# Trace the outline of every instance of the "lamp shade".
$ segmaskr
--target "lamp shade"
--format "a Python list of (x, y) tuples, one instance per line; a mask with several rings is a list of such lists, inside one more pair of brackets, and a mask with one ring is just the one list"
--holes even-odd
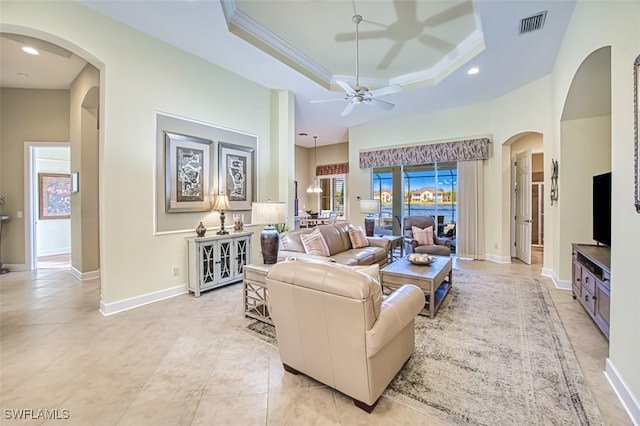
[(230, 203), (227, 195), (225, 194), (216, 194), (214, 200), (212, 210), (216, 210), (220, 211), (225, 210), (229, 210), (230, 208)]
[(369, 214), (378, 213), (380, 208), (380, 204), (379, 200), (360, 200), (360, 213)]
[(253, 224), (275, 224), (284, 223), (286, 220), (286, 203), (282, 202), (252, 202), (252, 215), (251, 220)]

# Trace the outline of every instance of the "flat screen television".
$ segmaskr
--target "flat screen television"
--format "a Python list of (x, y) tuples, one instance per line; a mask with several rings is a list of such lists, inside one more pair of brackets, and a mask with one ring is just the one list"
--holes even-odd
[(593, 176), (593, 238), (596, 242), (607, 246), (611, 246), (611, 172)]

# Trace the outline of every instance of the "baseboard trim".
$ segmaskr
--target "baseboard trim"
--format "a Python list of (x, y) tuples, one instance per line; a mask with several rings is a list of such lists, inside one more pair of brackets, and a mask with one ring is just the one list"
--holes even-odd
[(540, 275), (544, 276), (549, 277), (552, 281), (557, 289), (564, 290), (572, 290), (572, 283), (569, 281), (560, 280), (553, 271), (552, 269), (548, 268), (543, 268)]
[(188, 292), (188, 288), (186, 284), (182, 284), (177, 286), (138, 296), (110, 303), (100, 302), (100, 307), (99, 311), (105, 316), (111, 315), (139, 307), (145, 305), (184, 294)]
[(84, 281), (96, 279), (100, 278), (100, 271), (99, 269), (94, 271), (86, 272), (81, 272), (72, 266), (70, 269), (71, 274), (77, 279), (81, 281)]
[(624, 381), (617, 372), (617, 370), (609, 358), (607, 358), (605, 365), (605, 369), (604, 373), (606, 377), (631, 420), (636, 426), (640, 425), (640, 402), (635, 397)]
[(501, 256), (490, 254), (485, 255), (485, 257), (487, 261), (495, 262), (493, 263), (507, 264), (511, 263), (511, 257)]
[(26, 264), (2, 264), (3, 268), (5, 268), (9, 269), (10, 272), (15, 271), (15, 272), (22, 271), (28, 271), (29, 269)]

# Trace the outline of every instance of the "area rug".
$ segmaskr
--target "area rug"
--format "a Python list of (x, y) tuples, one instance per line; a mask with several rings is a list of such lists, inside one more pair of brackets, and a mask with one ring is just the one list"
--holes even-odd
[[(434, 318), (418, 316), (416, 320), (416, 342), (414, 354), (385, 391), (385, 396), (450, 424), (463, 425), (603, 425), (600, 414), (583, 376), (570, 343), (546, 288), (537, 279), (454, 270), (454, 284)], [(277, 346), (274, 327), (259, 322), (250, 324), (256, 336)]]

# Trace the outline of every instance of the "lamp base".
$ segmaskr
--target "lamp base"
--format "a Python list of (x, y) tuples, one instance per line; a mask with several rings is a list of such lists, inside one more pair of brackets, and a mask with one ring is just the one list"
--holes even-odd
[(369, 216), (367, 216), (364, 221), (365, 225), (365, 230), (366, 236), (372, 237), (374, 233), (374, 227), (375, 221), (373, 217)]
[(229, 232), (225, 230), (224, 224), (225, 220), (225, 216), (224, 211), (221, 211), (220, 215), (220, 219), (221, 225), (220, 230), (215, 234), (220, 235), (228, 235), (229, 233)]
[(277, 263), (278, 252), (279, 248), (279, 242), (280, 238), (279, 233), (272, 225), (267, 225), (269, 226), (265, 227), (261, 234), (261, 246), (264, 264), (273, 264)]

